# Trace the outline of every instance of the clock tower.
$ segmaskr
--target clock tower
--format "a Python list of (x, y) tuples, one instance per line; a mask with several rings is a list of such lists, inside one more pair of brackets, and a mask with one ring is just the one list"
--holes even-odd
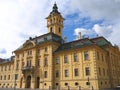
[(50, 32), (55, 34), (61, 37), (62, 37), (62, 35), (63, 23), (64, 19), (61, 14), (58, 10), (57, 4), (55, 3), (52, 10), (49, 15), (46, 19), (47, 19), (47, 26), (49, 34)]

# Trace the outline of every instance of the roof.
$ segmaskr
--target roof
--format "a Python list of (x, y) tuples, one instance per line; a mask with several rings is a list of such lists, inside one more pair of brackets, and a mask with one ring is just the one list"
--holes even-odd
[(83, 38), (85, 39), (82, 39), (70, 42), (62, 44), (56, 51), (56, 52), (64, 50), (68, 50), (72, 49), (79, 48), (91, 45), (94, 43), (87, 38)]
[(98, 37), (91, 39), (93, 42), (100, 46), (108, 45), (112, 45), (110, 42), (103, 37)]
[(52, 9), (52, 10), (48, 16), (48, 17), (45, 18), (47, 19), (52, 17), (52, 15), (56, 16), (54, 15), (59, 15), (60, 16), (64, 19), (61, 14), (58, 10), (57, 4), (55, 3)]
[(80, 48), (93, 45), (96, 45), (101, 47), (105, 45), (110, 45), (112, 44), (103, 37), (95, 37), (97, 38), (88, 39), (90, 38), (85, 38), (74, 41), (62, 44), (55, 52), (63, 51), (64, 50), (69, 50), (77, 48)]
[(29, 40), (26, 40), (26, 42), (23, 44), (17, 49), (15, 51), (19, 50), (23, 48), (25, 43), (29, 42), (28, 41), (32, 41), (35, 45), (37, 45), (47, 42), (51, 41), (56, 42), (61, 44), (63, 41), (61, 37), (51, 32), (34, 38), (30, 37)]
[(0, 58), (0, 63), (4, 61), (4, 59)]
[(50, 14), (60, 14), (60, 11), (59, 13), (58, 9), (56, 2), (53, 7), (52, 13), (51, 11)]
[(14, 60), (15, 56), (12, 56), (8, 59), (1, 59), (0, 57), (0, 62), (1, 60), (0, 64), (4, 64), (12, 62), (14, 62)]

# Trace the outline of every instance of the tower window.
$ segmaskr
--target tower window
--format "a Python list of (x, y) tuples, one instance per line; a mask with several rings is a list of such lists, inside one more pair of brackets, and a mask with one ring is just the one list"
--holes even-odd
[(59, 34), (61, 32), (61, 28), (59, 26)]
[(58, 21), (61, 22), (61, 20)]
[(48, 59), (49, 58), (45, 57), (44, 65), (47, 66), (48, 64)]
[(50, 23), (52, 23), (52, 19), (51, 18)]
[(52, 27), (50, 28), (50, 32), (53, 32)]

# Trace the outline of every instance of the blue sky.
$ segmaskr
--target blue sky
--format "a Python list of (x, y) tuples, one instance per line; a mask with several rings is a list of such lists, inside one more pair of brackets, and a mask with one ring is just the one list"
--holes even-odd
[(82, 35), (86, 35), (92, 38), (96, 36), (98, 34), (99, 36), (103, 36), (113, 44), (113, 45), (116, 44), (120, 46), (120, 34), (119, 36), (120, 30), (120, 11), (119, 13), (120, 5), (120, 0), (42, 0), (42, 3), (41, 0), (0, 0), (0, 50), (0, 58), (7, 58), (11, 56), (13, 51), (23, 44), (29, 37), (33, 37), (41, 35), (47, 33), (46, 21), (45, 17), (46, 18), (52, 10), (53, 5), (56, 1), (58, 8), (59, 11), (63, 16), (65, 18), (63, 32), (63, 37), (67, 37), (69, 42), (74, 40), (80, 31), (82, 33)]

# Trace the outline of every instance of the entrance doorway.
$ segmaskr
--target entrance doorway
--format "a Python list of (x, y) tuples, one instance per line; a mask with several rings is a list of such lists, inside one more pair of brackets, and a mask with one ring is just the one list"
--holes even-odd
[(36, 84), (36, 88), (39, 88), (40, 81), (40, 77), (37, 77)]
[(27, 79), (26, 86), (27, 84), (26, 88), (31, 88), (31, 76), (28, 76)]

